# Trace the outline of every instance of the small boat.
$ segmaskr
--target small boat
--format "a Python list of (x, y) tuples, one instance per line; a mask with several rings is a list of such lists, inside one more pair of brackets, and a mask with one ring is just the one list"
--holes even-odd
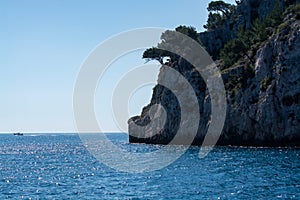
[(13, 135), (18, 136), (23, 136), (23, 133), (18, 133), (20, 132), (16, 133), (13, 133)]

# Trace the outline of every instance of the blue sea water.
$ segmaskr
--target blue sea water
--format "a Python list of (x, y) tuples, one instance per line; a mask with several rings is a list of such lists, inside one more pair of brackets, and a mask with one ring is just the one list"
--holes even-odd
[[(203, 159), (198, 158), (199, 147), (192, 147), (178, 160), (164, 169), (152, 172), (134, 174), (115, 171), (106, 166), (93, 157), (84, 147), (78, 135), (74, 134), (26, 134), (22, 136), (15, 136), (3, 133), (0, 137), (0, 199), (300, 199), (300, 149), (292, 148), (253, 148), (231, 147), (216, 147)], [(126, 134), (108, 134), (107, 136), (116, 144), (126, 149), (137, 149), (141, 152), (147, 152), (159, 149), (158, 145), (128, 144), (128, 138)]]

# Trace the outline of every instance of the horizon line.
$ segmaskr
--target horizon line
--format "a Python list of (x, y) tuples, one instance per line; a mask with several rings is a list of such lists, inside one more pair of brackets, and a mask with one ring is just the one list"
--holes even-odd
[[(11, 134), (15, 133), (32, 134), (54, 134), (52, 133), (59, 134), (75, 134), (73, 133), (79, 134), (79, 132), (77, 131), (71, 132), (67, 131), (69, 132), (58, 131), (60, 132), (56, 131), (52, 132), (51, 131), (37, 132), (20, 132), (22, 131), (16, 132), (11, 131), (9, 132), (4, 132), (0, 131), (0, 134)], [(122, 133), (128, 134), (127, 132), (113, 131), (102, 131), (102, 133)], [(101, 133), (101, 132), (92, 131), (90, 132), (81, 132), (81, 134), (92, 134)]]

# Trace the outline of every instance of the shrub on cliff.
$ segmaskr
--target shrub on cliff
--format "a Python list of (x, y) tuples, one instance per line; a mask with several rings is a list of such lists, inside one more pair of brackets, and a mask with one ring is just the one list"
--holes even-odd
[[(166, 64), (166, 62), (170, 63), (178, 60), (179, 56), (173, 53), (161, 49), (169, 45), (179, 45), (178, 48), (185, 45), (180, 44), (183, 43), (182, 38), (177, 38), (176, 39), (177, 35), (172, 33), (174, 33), (174, 31), (168, 30), (161, 34), (161, 43), (158, 44), (157, 47), (153, 47), (145, 50), (145, 51), (142, 58), (147, 60), (148, 61), (152, 60), (156, 60), (162, 64)], [(190, 26), (189, 27), (185, 26), (180, 26), (175, 29), (175, 31), (176, 31), (186, 35), (193, 39), (199, 43), (200, 43), (200, 41), (198, 37), (197, 32), (195, 28)], [(178, 47), (173, 46), (173, 48), (177, 48)]]
[(208, 21), (207, 19), (207, 24), (203, 26), (205, 29), (210, 30), (218, 28), (222, 26), (230, 16), (235, 7), (236, 6), (223, 2), (225, 1), (213, 1), (211, 2), (210, 2), (207, 9), (209, 12)]
[(222, 62), (221, 69), (225, 69), (230, 67), (234, 65), (237, 61), (245, 57), (246, 57), (251, 64), (253, 59), (248, 53), (251, 49), (261, 45), (270, 36), (275, 32), (278, 26), (279, 26), (283, 19), (282, 12), (283, 14), (283, 9), (280, 5), (278, 0), (277, 1), (272, 12), (263, 19), (254, 19), (252, 24), (249, 30), (242, 29), (241, 27), (239, 31), (236, 35), (236, 37), (228, 41), (220, 51), (220, 55)]

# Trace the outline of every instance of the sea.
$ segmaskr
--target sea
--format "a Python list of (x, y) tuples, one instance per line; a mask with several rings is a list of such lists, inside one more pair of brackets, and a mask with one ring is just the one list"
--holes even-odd
[[(205, 158), (199, 158), (199, 147), (190, 147), (178, 160), (159, 170), (140, 173), (121, 172), (111, 168), (95, 158), (85, 147), (78, 134), (54, 134), (50, 133), (44, 134), (32, 134), (28, 133), (23, 136), (15, 136), (11, 134), (0, 134), (0, 199), (126, 199), (238, 199), (300, 199), (300, 148), (275, 148), (215, 147)], [(154, 151), (163, 147), (159, 145), (133, 144), (128, 143), (128, 135), (121, 133), (109, 133), (105, 135), (115, 144), (128, 150), (137, 150), (141, 152)]]

